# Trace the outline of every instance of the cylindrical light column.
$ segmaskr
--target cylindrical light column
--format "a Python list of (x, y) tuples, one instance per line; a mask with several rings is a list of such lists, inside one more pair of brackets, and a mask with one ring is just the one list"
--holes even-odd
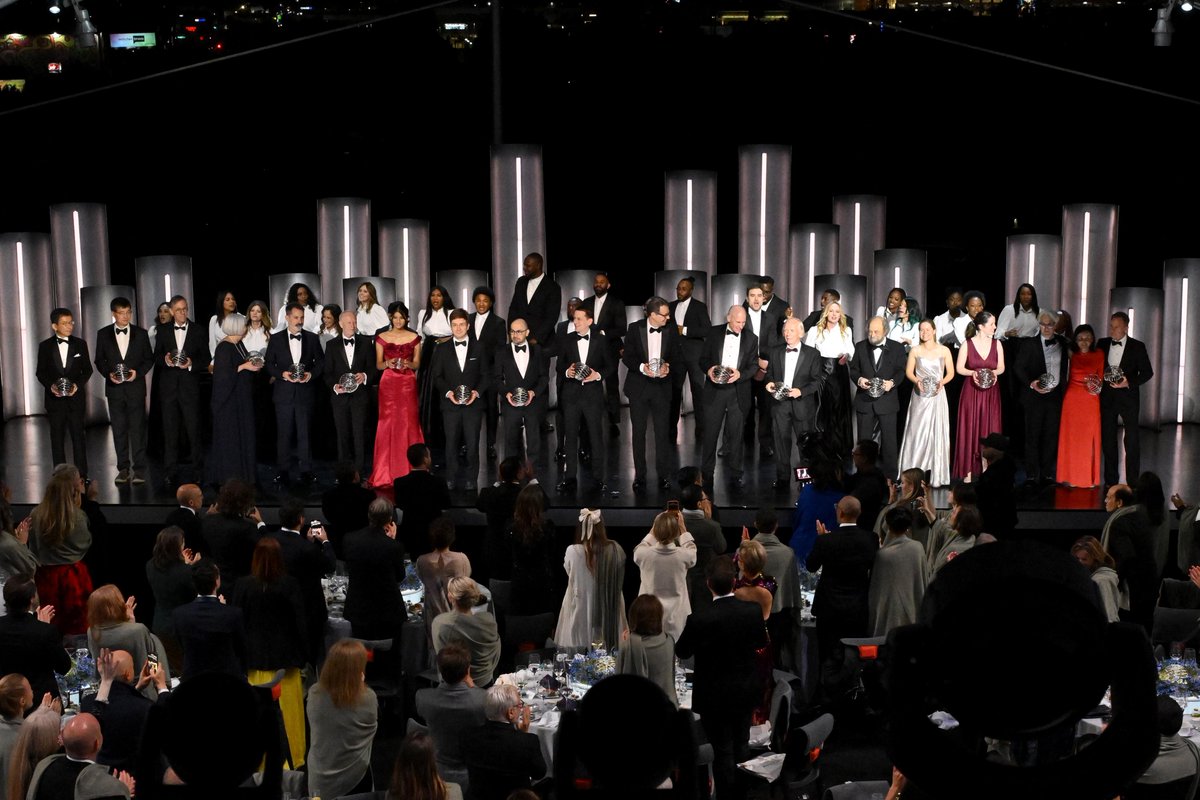
[(886, 248), (886, 225), (887, 197), (879, 195), (840, 195), (833, 198), (833, 223), (839, 226), (838, 273), (867, 276), (869, 286), (873, 286), (874, 262), (874, 252)]
[(1107, 329), (1109, 292), (1115, 288), (1118, 227), (1118, 206), (1108, 204), (1070, 204), (1063, 206), (1062, 229), (1062, 255), (1060, 297), (1061, 307), (1071, 314), (1076, 325), (1087, 322), (1100, 331)]
[(39, 342), (52, 335), (49, 314), (54, 305), (51, 264), (51, 245), (49, 236), (43, 233), (10, 233), (0, 235), (0, 384), (3, 396), (3, 414), (5, 419), (44, 413), (43, 388), (36, 379), (36, 366)]
[(407, 219), (392, 219), (379, 222), (378, 230), (379, 275), (394, 280), (395, 292), (394, 300), (401, 300), (415, 316), (418, 308), (424, 308), (430, 286), (430, 224), (427, 220)]
[(791, 147), (784, 145), (754, 145), (739, 147), (739, 248), (738, 271), (745, 274), (778, 276), (788, 264), (788, 232), (790, 223)]
[[(144, 328), (153, 329), (157, 321), (157, 307), (175, 295), (181, 295), (188, 300), (191, 318), (204, 326), (208, 325), (208, 315), (203, 315), (193, 294), (192, 260), (190, 256), (178, 255), (145, 256), (135, 260), (136, 299), (135, 314), (136, 318), (144, 321)], [(202, 321), (198, 315), (205, 316)], [(277, 306), (272, 306), (273, 312)]]
[[(908, 296), (914, 298), (920, 302), (922, 309), (929, 309), (929, 299), (927, 295), (927, 272), (928, 256), (926, 250), (909, 248), (888, 248), (874, 252), (875, 279), (872, 296), (868, 298), (867, 314), (872, 314), (879, 306), (884, 305), (888, 294), (893, 287), (902, 287)], [(861, 332), (865, 334), (865, 327)]]
[(713, 325), (718, 325), (723, 323), (731, 306), (741, 305), (746, 299), (748, 285), (754, 280), (753, 276), (741, 274), (721, 274), (712, 276), (710, 284), (710, 293), (711, 301), (709, 305), (710, 318)]
[(551, 277), (558, 283), (562, 291), (562, 299), (563, 307), (560, 311), (560, 320), (565, 318), (567, 301), (572, 297), (577, 297), (582, 300), (594, 294), (593, 285), (596, 272), (592, 270), (563, 270), (554, 273)]
[(866, 276), (839, 274), (816, 275), (816, 285), (822, 290), (833, 288), (840, 294), (843, 313), (852, 317), (855, 341), (865, 338), (866, 323), (875, 306), (868, 308), (868, 298), (869, 286)]
[[(1130, 321), (1128, 336), (1144, 342), (1155, 377), (1140, 388), (1140, 421), (1143, 426), (1158, 428), (1163, 418), (1160, 414), (1164, 384), (1160, 377), (1165, 371), (1163, 365), (1164, 333), (1163, 329), (1165, 305), (1164, 290), (1140, 287), (1118, 287), (1111, 291), (1109, 308), (1103, 315), (1103, 325), (1092, 323), (1097, 329), (1098, 338), (1107, 335), (1108, 321), (1111, 314), (1117, 311), (1123, 311), (1129, 315)], [(1174, 417), (1168, 416), (1166, 420), (1171, 421)]]
[(489, 277), (487, 273), (481, 270), (467, 270), (442, 270), (437, 273), (435, 283), (444, 287), (449, 293), (454, 307), (464, 309), (469, 313), (474, 313), (473, 294), (476, 287), (489, 285)]
[(665, 173), (665, 217), (664, 264), (669, 270), (695, 270), (715, 272), (717, 264), (717, 173), (702, 171), (673, 171)]
[(342, 281), (346, 278), (371, 275), (371, 204), (369, 199), (348, 197), (318, 199), (318, 255), (317, 266), (321, 281), (320, 288), (314, 287), (321, 298), (332, 298), (340, 296)]
[[(111, 303), (114, 298), (123, 297), (130, 300), (134, 314), (133, 324), (141, 325), (136, 316), (136, 293), (134, 287), (125, 285), (102, 285), (98, 286), (85, 286), (82, 290), (77, 318), (76, 334), (87, 341), (90, 355), (95, 359), (97, 342), (97, 331), (113, 323)], [(105, 394), (105, 383), (108, 378), (96, 370), (88, 383), (86, 418), (87, 424), (107, 423), (110, 419)]]
[(1161, 395), (1160, 422), (1200, 422), (1200, 375), (1196, 370), (1200, 363), (1200, 315), (1200, 258), (1179, 258), (1165, 260), (1163, 285), (1165, 299), (1162, 354), (1153, 382), (1159, 382)]
[(655, 273), (654, 280), (654, 294), (665, 299), (670, 303), (677, 299), (676, 288), (680, 280), (687, 277), (694, 280), (693, 297), (707, 305), (708, 291), (708, 272), (696, 270), (662, 270)]
[(839, 226), (820, 223), (805, 223), (792, 226), (789, 262), (788, 281), (792, 294), (789, 298), (795, 315), (803, 318), (807, 313), (816, 308), (821, 289), (815, 286), (815, 276), (819, 274), (831, 274), (837, 272), (839, 247)]
[(1038, 305), (1043, 308), (1059, 309), (1063, 307), (1060, 301), (1060, 291), (1062, 280), (1062, 237), (1053, 235), (1024, 234), (1007, 236), (1006, 290), (1002, 301), (1007, 304), (1012, 303), (1020, 286), (1027, 283), (1034, 287), (1038, 295)]
[(541, 147), (536, 145), (504, 145), (491, 148), (491, 186), (493, 287), (497, 300), (497, 313), (508, 319), (507, 311), (517, 280), (521, 276), (524, 257), (533, 252), (540, 253), (546, 261), (548, 273), (549, 262), (546, 250), (545, 206)]
[[(343, 311), (357, 311), (358, 303), (357, 295), (359, 286), (365, 283), (371, 283), (375, 288), (378, 302), (385, 311), (390, 303), (396, 299), (396, 281), (390, 278), (374, 277), (355, 277), (343, 279), (341, 290), (341, 303)], [(410, 318), (414, 318), (417, 312), (409, 305)], [(359, 331), (367, 335), (373, 335), (375, 331)], [(410, 319), (410, 323), (415, 324), (414, 320)]]
[(51, 238), (53, 247), (54, 279), (56, 303), (61, 306), (76, 309), (80, 302), (80, 291), (83, 287), (107, 284), (111, 278), (106, 205), (93, 203), (64, 203), (50, 206)]

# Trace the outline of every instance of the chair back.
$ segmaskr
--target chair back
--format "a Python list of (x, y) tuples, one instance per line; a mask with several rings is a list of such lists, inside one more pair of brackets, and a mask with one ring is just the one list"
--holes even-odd
[(1160, 589), (1159, 606), (1174, 609), (1200, 609), (1200, 589), (1189, 580), (1163, 579)]
[(1151, 641), (1169, 646), (1173, 642), (1181, 642), (1194, 646), (1197, 639), (1200, 639), (1200, 611), (1194, 609), (1174, 608), (1165, 608), (1161, 606), (1154, 609), (1154, 620)]
[(512, 587), (512, 580), (489, 579), (487, 588), (491, 591), (493, 605), (497, 619), (501, 620), (506, 618), (511, 607)]
[(888, 781), (854, 781), (827, 788), (824, 793), (823, 800), (882, 800), (886, 795), (890, 787)]
[(791, 724), (791, 715), (795, 694), (794, 690), (786, 678), (790, 673), (775, 671), (775, 681), (770, 704), (770, 717), (772, 728), (770, 747), (773, 752), (780, 753), (785, 753)]

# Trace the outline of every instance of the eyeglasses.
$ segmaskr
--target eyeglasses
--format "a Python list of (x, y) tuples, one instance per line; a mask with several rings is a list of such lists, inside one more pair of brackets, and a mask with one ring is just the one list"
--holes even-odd
[(528, 329), (511, 329), (510, 327), (509, 332), (512, 334), (517, 334), (528, 333)]

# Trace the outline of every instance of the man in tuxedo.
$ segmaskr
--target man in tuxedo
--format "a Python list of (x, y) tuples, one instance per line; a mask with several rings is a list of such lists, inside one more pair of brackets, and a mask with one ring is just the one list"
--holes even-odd
[[(482, 344), (469, 336), (469, 315), (463, 309), (456, 309), (449, 314), (453, 338), (444, 345), (447, 349), (433, 366), (433, 383), (441, 399), (449, 477), (449, 488), (455, 489), (457, 460), (453, 457), (464, 444), (467, 451), (467, 475), (461, 483), (463, 490), (474, 491), (479, 474), (479, 439), (483, 413), (483, 402), (479, 399), (491, 384), (490, 359)], [(466, 386), (470, 394), (461, 401), (456, 394), (459, 386)]]
[(368, 528), (348, 534), (344, 542), (345, 560), (349, 576), (344, 617), (351, 622), (353, 636), (364, 639), (398, 638), (407, 616), (399, 585), (405, 576), (405, 550), (398, 540), (393, 504), (385, 498), (379, 496), (368, 506)]
[(757, 408), (757, 429), (761, 455), (768, 457), (774, 455), (771, 413), (772, 409), (765, 392), (765, 371), (768, 365), (768, 355), (778, 341), (777, 335), (781, 324), (777, 317), (764, 309), (764, 291), (761, 283), (751, 283), (747, 290), (747, 299), (742, 303), (747, 315), (747, 328), (758, 337), (760, 354), (752, 382), (751, 405), (747, 420), (749, 430), (746, 434), (746, 445), (753, 443), (755, 421), (754, 413)]
[(706, 580), (714, 602), (689, 616), (675, 649), (680, 658), (694, 657), (694, 686), (692, 708), (699, 716), (707, 738), (714, 751), (713, 775), (717, 798), (745, 797), (746, 786), (735, 765), (749, 758), (748, 739), (753, 708), (762, 695), (762, 684), (756, 668), (756, 651), (768, 643), (761, 610), (757, 604), (738, 599), (733, 595), (734, 570), (731, 559), (716, 556), (710, 563)]
[[(897, 475), (899, 388), (904, 379), (907, 357), (902, 344), (886, 339), (884, 318), (876, 316), (869, 320), (866, 340), (857, 342), (849, 367), (850, 378), (858, 388), (854, 401), (859, 439), (874, 438), (873, 432), (877, 423), (884, 475)], [(874, 378), (882, 379), (883, 395), (872, 398), (869, 389)]]
[(667, 300), (654, 295), (643, 306), (647, 317), (630, 325), (625, 342), (623, 361), (628, 370), (623, 391), (629, 399), (635, 479), (633, 485), (635, 492), (645, 490), (647, 473), (646, 456), (647, 422), (653, 422), (657, 480), (663, 490), (670, 490), (671, 461), (674, 450), (674, 429), (670, 421), (672, 366), (679, 366), (680, 337), (675, 326), (669, 324), (670, 316)]
[[(773, 487), (777, 490), (786, 490), (790, 484), (793, 463), (801, 463), (803, 456), (801, 449), (802, 437), (815, 428), (817, 416), (817, 399), (823, 379), (823, 363), (818, 350), (800, 344), (803, 333), (801, 323), (796, 318), (789, 318), (783, 325), (784, 344), (774, 346), (770, 352), (764, 390), (772, 398), (774, 422), (776, 477)], [(787, 393), (778, 400), (773, 396), (779, 386), (789, 387)], [(798, 461), (792, 462), (793, 447), (798, 452)]]
[(582, 303), (575, 311), (572, 322), (574, 331), (561, 341), (558, 348), (557, 370), (565, 377), (558, 400), (564, 410), (565, 446), (565, 476), (557, 488), (563, 492), (573, 491), (577, 485), (580, 428), (586, 426), (592, 453), (593, 476), (598, 480), (602, 493), (607, 493), (606, 476), (606, 437), (602, 422), (605, 404), (603, 382), (617, 380), (617, 363), (611, 359), (611, 351), (593, 326), (592, 310)]
[[(289, 303), (285, 309), (287, 326), (286, 330), (271, 337), (266, 350), (266, 369), (275, 378), (273, 392), (277, 424), (278, 472), (274, 481), (282, 485), (289, 483), (289, 472), (293, 458), (293, 439), (295, 442), (295, 456), (303, 484), (313, 483), (310, 437), (311, 414), (315, 399), (315, 379), (323, 375), (323, 355), (317, 335), (303, 328), (305, 307), (298, 303)], [(298, 377), (292, 371), (292, 364), (304, 365), (303, 374)]]
[[(530, 329), (524, 319), (516, 318), (509, 325), (510, 343), (500, 343), (495, 351), (495, 393), (499, 396), (505, 459), (518, 457), (524, 452), (535, 467), (541, 464), (541, 428), (548, 409), (548, 381), (549, 359), (543, 346), (528, 342)], [(512, 396), (519, 388), (528, 391), (528, 401), (523, 405), (518, 405)], [(522, 449), (522, 429), (524, 429), (526, 446)]]
[(530, 253), (523, 261), (523, 276), (518, 279), (508, 309), (509, 319), (521, 318), (526, 320), (530, 329), (530, 342), (546, 345), (550, 340), (562, 306), (562, 288), (544, 273), (544, 259), (539, 253)]
[(305, 532), (304, 503), (297, 498), (289, 497), (284, 500), (279, 509), (279, 529), (268, 534), (280, 544), (281, 553), (287, 574), (297, 581), (304, 610), (308, 648), (307, 658), (310, 664), (317, 665), (324, 650), (324, 631), (328, 616), (326, 603), (321, 582), (322, 578), (333, 573), (336, 566), (336, 558), (326, 530), (316, 522)]
[[(732, 306), (727, 313), (726, 324), (710, 327), (702, 353), (700, 365), (708, 380), (702, 396), (705, 432), (701, 468), (706, 486), (712, 487), (719, 441), (723, 427), (729, 477), (735, 488), (744, 488), (743, 469), (743, 431), (751, 400), (751, 380), (756, 370), (760, 352), (757, 337), (746, 329), (747, 312), (742, 306)], [(720, 366), (732, 370), (727, 380), (717, 383), (714, 370)]]
[(764, 293), (763, 309), (775, 316), (781, 326), (784, 319), (788, 317), (787, 312), (790, 306), (787, 300), (775, 294), (775, 283), (773, 277), (764, 274), (759, 281)]
[(58, 698), (58, 691), (54, 673), (65, 674), (71, 669), (72, 663), (62, 644), (62, 633), (50, 623), (55, 613), (53, 606), (40, 606), (33, 575), (14, 575), (6, 581), (2, 590), (6, 614), (0, 617), (0, 674), (18, 673), (26, 677), (38, 702), (45, 693)]
[(1101, 429), (1104, 466), (1104, 478), (1106, 485), (1118, 484), (1117, 421), (1119, 416), (1124, 427), (1125, 473), (1127, 484), (1135, 481), (1140, 474), (1140, 437), (1139, 424), (1140, 402), (1140, 386), (1153, 378), (1153, 369), (1144, 343), (1128, 336), (1129, 318), (1125, 312), (1117, 311), (1110, 317), (1110, 336), (1099, 340), (1097, 347), (1106, 355), (1106, 368), (1119, 367), (1124, 375), (1117, 383), (1104, 380), (1101, 393)]
[[(1069, 354), (1067, 340), (1054, 332), (1058, 317), (1048, 310), (1041, 310), (1038, 316), (1040, 335), (1020, 348), (1014, 367), (1018, 396), (1025, 410), (1025, 461), (1027, 486), (1053, 484), (1055, 475), (1062, 404), (1069, 377)], [(1039, 380), (1043, 374), (1051, 374), (1057, 382), (1051, 387), (1041, 387)]]
[[(502, 348), (507, 344), (506, 320), (493, 313), (494, 295), (489, 287), (481, 286), (474, 289), (473, 302), (476, 310), (469, 317), (470, 336), (481, 344), (485, 353), (494, 361)], [(490, 385), (481, 397), (484, 404), (484, 418), (486, 429), (488, 453), (489, 458), (496, 458), (497, 431), (499, 427), (499, 408), (496, 387)]]
[[(159, 385), (163, 426), (165, 482), (168, 486), (177, 481), (180, 426), (184, 427), (195, 473), (198, 477), (203, 474), (203, 447), (200, 436), (199, 376), (206, 371), (211, 358), (206, 330), (189, 319), (188, 301), (180, 295), (174, 295), (169, 302), (172, 320), (156, 327), (155, 365), (161, 368), (155, 380)], [(177, 365), (173, 357), (177, 354), (183, 354), (183, 361)]]
[[(54, 335), (39, 344), (36, 372), (37, 379), (44, 387), (45, 406), (50, 425), (52, 459), (54, 464), (66, 463), (65, 438), (69, 431), (71, 437), (74, 463), (85, 479), (88, 473), (84, 425), (86, 414), (86, 383), (93, 371), (85, 341), (72, 335), (75, 323), (70, 309), (55, 308), (50, 315)], [(64, 378), (70, 383), (65, 393), (57, 383)]]
[(244, 618), (240, 608), (227, 605), (217, 596), (221, 586), (220, 570), (212, 559), (204, 558), (192, 566), (193, 582), (198, 595), (191, 603), (174, 609), (174, 619), (176, 634), (184, 653), (184, 661), (181, 673), (184, 680), (205, 672), (222, 672), (242, 678), (246, 676), (245, 661), (246, 646)]
[[(620, 362), (623, 340), (627, 325), (624, 305), (619, 298), (611, 293), (611, 284), (606, 274), (599, 271), (594, 277), (594, 295), (584, 299), (582, 304), (590, 310), (594, 325), (602, 336), (614, 364)], [(620, 402), (617, 381), (613, 380), (605, 383), (606, 408), (612, 434), (616, 435), (620, 414)]]
[[(105, 380), (105, 390), (118, 469), (115, 483), (144, 483), (147, 468), (146, 449), (146, 377), (155, 362), (147, 331), (132, 323), (132, 307), (129, 298), (115, 297), (110, 304), (114, 324), (101, 329), (97, 333), (95, 366)], [(116, 369), (118, 364), (124, 364), (124, 372), (118, 376)]]
[(693, 296), (695, 279), (686, 275), (678, 283), (676, 289), (677, 299), (669, 304), (670, 315), (681, 338), (680, 349), (681, 364), (677, 364), (672, 373), (672, 390), (669, 422), (674, 430), (680, 418), (684, 381), (690, 381), (696, 441), (703, 441), (703, 416), (701, 409), (704, 375), (700, 362), (705, 340), (711, 327), (707, 305)]
[(445, 481), (431, 474), (432, 458), (430, 450), (424, 443), (416, 443), (409, 446), (406, 455), (410, 465), (409, 474), (394, 479), (393, 492), (395, 507), (404, 512), (399, 527), (399, 536), (405, 551), (413, 559), (432, 550), (427, 533), (429, 524), (451, 506), (451, 498)]
[(548, 359), (554, 359), (553, 372), (556, 388), (556, 396), (559, 400), (556, 405), (555, 424), (557, 431), (557, 447), (555, 455), (557, 461), (561, 462), (565, 456), (565, 441), (564, 410), (561, 401), (565, 367), (560, 367), (557, 358), (559, 348), (573, 332), (574, 322), (574, 313), (583, 301), (577, 297), (572, 297), (567, 300), (566, 319), (555, 324), (554, 333), (549, 345), (542, 343)]
[(192, 483), (179, 485), (176, 493), (177, 507), (169, 513), (164, 523), (165, 527), (178, 526), (184, 533), (184, 546), (196, 552), (203, 552), (205, 542), (202, 530), (202, 522), (199, 515), (203, 506), (203, 493), (199, 485)]
[[(331, 403), (337, 439), (338, 460), (354, 463), (364, 473), (369, 472), (371, 465), (367, 460), (365, 444), (365, 433), (370, 394), (367, 388), (377, 373), (375, 348), (372, 337), (358, 333), (356, 312), (346, 311), (341, 314), (339, 321), (342, 335), (331, 340), (326, 345), (324, 374), (325, 383), (332, 391)], [(353, 374), (358, 389), (348, 392), (340, 384), (341, 375)]]

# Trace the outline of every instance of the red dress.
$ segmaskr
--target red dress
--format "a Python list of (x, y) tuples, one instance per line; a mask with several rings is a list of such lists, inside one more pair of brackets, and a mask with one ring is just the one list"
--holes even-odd
[(1074, 487), (1093, 487), (1099, 485), (1101, 473), (1100, 397), (1088, 392), (1084, 381), (1090, 374), (1102, 379), (1105, 366), (1105, 354), (1097, 349), (1086, 353), (1076, 353), (1071, 356), (1069, 371), (1069, 382), (1063, 401), (1059, 441), (1056, 480)]
[[(374, 459), (370, 485), (379, 488), (390, 488), (395, 479), (409, 473), (410, 467), (407, 457), (407, 450), (410, 445), (424, 441), (418, 414), (419, 407), (416, 372), (408, 368), (392, 369), (384, 369), (379, 388), (379, 416), (374, 448)], [(385, 361), (399, 358), (411, 360), (419, 343), (419, 337), (404, 344), (392, 344), (377, 335), (376, 343), (382, 345)]]
[[(962, 478), (971, 472), (975, 480), (982, 474), (981, 448), (980, 440), (991, 433), (1001, 431), (1001, 401), (998, 381), (986, 390), (978, 387), (972, 378), (967, 377), (960, 396), (954, 458), (952, 473), (953, 477)], [(968, 349), (965, 367), (971, 370), (989, 369), (994, 371), (998, 365), (1000, 343), (994, 340), (987, 359), (982, 358), (976, 350), (973, 337), (965, 345)]]

